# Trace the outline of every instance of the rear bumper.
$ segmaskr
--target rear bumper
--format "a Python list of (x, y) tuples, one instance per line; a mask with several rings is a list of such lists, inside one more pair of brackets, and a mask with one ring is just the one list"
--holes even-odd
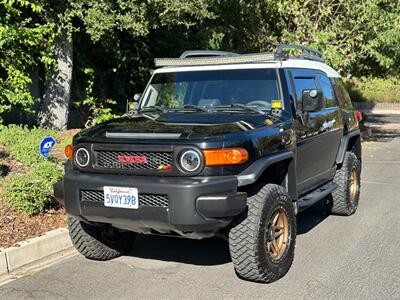
[[(247, 195), (237, 191), (238, 182), (235, 176), (185, 178), (179, 177), (159, 177), (118, 175), (86, 173), (74, 171), (67, 163), (63, 182), (57, 183), (54, 187), (55, 198), (66, 207), (68, 214), (75, 216), (84, 221), (107, 223), (119, 228), (142, 232), (151, 229), (162, 231), (170, 230), (175, 231), (186, 231), (193, 232), (214, 231), (226, 226), (231, 222), (233, 217), (246, 209)], [(104, 186), (134, 187), (139, 189), (139, 209), (125, 209), (105, 207), (100, 197), (97, 201), (82, 201), (82, 191), (93, 191), (101, 196)], [(168, 204), (163, 206), (151, 205), (141, 205), (141, 195), (161, 195), (168, 198)]]

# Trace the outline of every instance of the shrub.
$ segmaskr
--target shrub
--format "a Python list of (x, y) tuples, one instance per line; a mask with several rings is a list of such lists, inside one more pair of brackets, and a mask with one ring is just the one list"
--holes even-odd
[[(43, 138), (49, 135), (55, 137), (57, 133), (51, 130), (35, 128), (31, 129), (24, 127), (13, 125), (7, 127), (3, 126), (0, 130), (0, 144), (3, 144), (10, 156), (26, 165), (32, 167), (27, 173), (19, 174), (5, 178), (1, 193), (13, 209), (17, 211), (26, 213), (31, 215), (43, 212), (53, 199), (53, 184), (62, 177), (62, 171), (61, 162), (55, 159), (45, 159), (40, 156), (39, 151), (39, 145)], [(60, 143), (66, 143), (63, 139)]]
[(39, 145), (43, 138), (49, 135), (55, 137), (55, 132), (51, 130), (41, 129), (37, 128), (29, 129), (27, 127), (23, 127), (14, 125), (11, 125), (7, 127), (3, 127), (0, 131), (0, 144), (5, 145), (8, 153), (9, 151), (10, 156), (23, 163), (29, 166), (43, 162), (43, 158), (39, 155)]
[(351, 97), (352, 101), (357, 102), (371, 102), (375, 103), (384, 102), (400, 102), (400, 78), (396, 77), (381, 78), (373, 77), (363, 77), (361, 78), (353, 78), (346, 81), (346, 84)]
[(47, 161), (42, 161), (27, 173), (13, 176), (5, 180), (2, 193), (5, 198), (14, 210), (32, 215), (42, 212), (53, 201), (53, 184), (61, 178), (62, 174), (62, 169), (60, 165)]

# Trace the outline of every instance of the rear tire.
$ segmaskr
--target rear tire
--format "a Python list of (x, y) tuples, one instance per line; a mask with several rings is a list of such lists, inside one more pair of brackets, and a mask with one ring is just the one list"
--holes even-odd
[(68, 216), (69, 233), (73, 244), (77, 251), (88, 259), (97, 260), (109, 260), (120, 256), (129, 250), (136, 236), (136, 233), (124, 231), (124, 232), (118, 230), (109, 225), (97, 226), (88, 224), (80, 221), (76, 218), (72, 216)]
[(332, 193), (331, 204), (331, 208), (330, 210), (332, 214), (347, 216), (354, 214), (358, 208), (360, 192), (360, 186), (361, 164), (359, 160), (354, 153), (350, 152), (346, 152), (342, 167), (341, 169), (337, 170), (334, 178), (334, 182), (339, 186)]
[(235, 224), (229, 233), (229, 244), (231, 256), (237, 275), (243, 279), (256, 282), (269, 283), (277, 280), (284, 276), (290, 268), (293, 261), (296, 235), (296, 219), (292, 200), (281, 186), (273, 184), (267, 184), (253, 194), (248, 197), (248, 210), (242, 214), (236, 219)]

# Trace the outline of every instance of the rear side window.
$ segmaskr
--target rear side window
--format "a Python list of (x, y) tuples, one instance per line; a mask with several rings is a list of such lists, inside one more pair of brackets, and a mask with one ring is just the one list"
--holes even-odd
[(348, 92), (342, 79), (340, 78), (336, 78), (335, 81), (335, 86), (334, 84), (336, 94), (339, 100), (342, 107), (348, 110), (351, 110), (352, 108), (352, 104), (350, 96)]
[(334, 91), (330, 80), (326, 75), (322, 74), (318, 74), (318, 79), (320, 84), (320, 88), (323, 94), (326, 105), (327, 108), (332, 107), (336, 107), (337, 105), (337, 100), (336, 100)]

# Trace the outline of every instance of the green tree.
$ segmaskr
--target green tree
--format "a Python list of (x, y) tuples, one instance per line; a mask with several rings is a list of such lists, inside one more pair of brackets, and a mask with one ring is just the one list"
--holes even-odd
[(386, 0), (262, 0), (244, 1), (240, 0), (215, 0), (212, 6), (217, 17), (209, 28), (209, 36), (210, 46), (241, 51), (260, 51), (268, 49), (271, 44), (285, 43), (309, 45), (322, 51), (328, 63), (348, 74), (357, 75), (390, 75), (399, 74), (400, 48), (400, 7), (396, 1)]
[(0, 115), (12, 109), (30, 111), (35, 100), (28, 91), (32, 72), (39, 70), (46, 81), (39, 121), (42, 125), (61, 128), (65, 127), (70, 106), (70, 94), (74, 104), (74, 110), (81, 115), (80, 126), (89, 118), (104, 120), (124, 111), (125, 101), (144, 88), (153, 68), (153, 57), (177, 56), (188, 49), (217, 49), (241, 52), (255, 52), (269, 50), (272, 45), (283, 43), (308, 45), (322, 51), (327, 62), (349, 76), (398, 76), (400, 69), (400, 5), (391, 0), (205, 0), (47, 0), (0, 0)]
[(2, 122), (1, 115), (9, 111), (14, 108), (28, 113), (32, 113), (32, 106), (37, 99), (34, 99), (29, 91), (28, 87), (31, 82), (31, 73), (40, 66), (49, 69), (53, 62), (52, 58), (51, 47), (54, 37), (54, 30), (55, 24), (51, 22), (47, 22), (42, 16), (46, 13), (44, 4), (37, 1), (19, 0), (1, 0), (0, 3), (0, 126)]
[(205, 0), (197, 0), (191, 1), (177, 0), (117, 1), (71, 0), (71, 13), (73, 17), (75, 28), (74, 37), (74, 65), (73, 96), (76, 110), (80, 112), (82, 124), (90, 116), (99, 118), (102, 112), (112, 115), (109, 111), (110, 106), (115, 111), (123, 112), (127, 99), (131, 99), (136, 92), (141, 92), (151, 73), (154, 57), (161, 56), (175, 56), (189, 48), (200, 48), (204, 46), (204, 37), (201, 33), (207, 22), (213, 17), (209, 11), (209, 6)]

